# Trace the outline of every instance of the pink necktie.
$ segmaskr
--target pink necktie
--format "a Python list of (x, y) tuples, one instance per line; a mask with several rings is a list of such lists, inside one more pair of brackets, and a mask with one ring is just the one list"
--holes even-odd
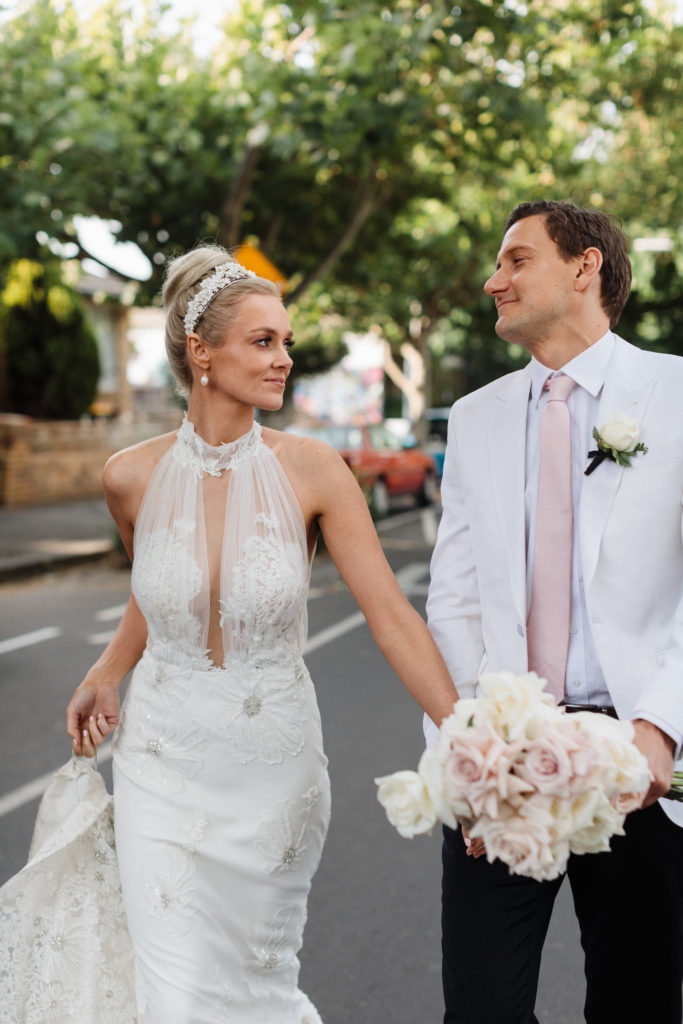
[(576, 383), (565, 374), (547, 379), (544, 388), (549, 390), (549, 398), (541, 416), (538, 500), (531, 600), (527, 632), (529, 667), (547, 680), (547, 691), (552, 693), (558, 702), (563, 701), (570, 625), (572, 536), (571, 445), (570, 416), (566, 400)]

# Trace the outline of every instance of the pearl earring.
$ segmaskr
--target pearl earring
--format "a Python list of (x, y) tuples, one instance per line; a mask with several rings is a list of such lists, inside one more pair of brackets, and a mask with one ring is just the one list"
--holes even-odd
[(200, 380), (200, 384), (203, 386), (207, 386), (209, 382), (208, 374), (205, 372), (201, 375)]

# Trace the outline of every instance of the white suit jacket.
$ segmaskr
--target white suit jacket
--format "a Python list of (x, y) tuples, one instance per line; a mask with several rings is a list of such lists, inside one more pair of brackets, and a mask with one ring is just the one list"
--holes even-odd
[[(638, 421), (648, 453), (636, 455), (628, 468), (605, 459), (590, 476), (584, 477), (578, 514), (585, 595), (595, 646), (618, 717), (628, 720), (642, 713), (683, 735), (683, 357), (644, 352), (618, 337), (599, 403), (598, 426), (620, 411)], [(507, 669), (516, 674), (527, 672), (526, 619), (525, 456), (530, 367), (501, 378), (456, 402), (451, 412), (442, 486), (443, 514), (432, 559), (427, 611), (429, 626), (462, 697), (475, 696), (478, 675)], [(683, 805), (664, 800), (662, 804), (671, 818), (683, 826)]]

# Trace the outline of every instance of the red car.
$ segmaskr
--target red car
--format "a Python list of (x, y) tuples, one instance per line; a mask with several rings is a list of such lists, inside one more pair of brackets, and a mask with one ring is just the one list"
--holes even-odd
[(293, 425), (285, 428), (290, 432), (323, 440), (337, 449), (355, 474), (360, 484), (367, 493), (377, 515), (382, 516), (388, 512), (393, 497), (412, 496), (421, 504), (426, 505), (439, 500), (440, 492), (434, 459), (416, 446), (412, 439), (406, 439), (402, 442), (382, 424), (364, 424), (360, 425), (333, 425), (314, 427)]

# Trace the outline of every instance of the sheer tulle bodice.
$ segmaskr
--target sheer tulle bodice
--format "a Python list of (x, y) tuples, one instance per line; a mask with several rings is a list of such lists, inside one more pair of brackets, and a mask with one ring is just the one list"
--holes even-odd
[[(261, 658), (267, 651), (275, 657), (285, 648), (301, 653), (306, 631), (306, 600), (309, 570), (304, 521), (293, 490), (275, 455), (263, 442), (259, 423), (237, 441), (215, 447), (206, 444), (186, 418), (178, 433), (177, 441), (160, 461), (150, 481), (136, 527), (133, 591), (149, 626), (149, 650), (162, 661), (208, 668), (216, 661), (207, 647), (211, 621), (219, 621), (224, 663)], [(223, 510), (222, 547), (214, 553), (214, 564), (208, 564), (207, 519), (214, 504)], [(212, 489), (220, 499), (225, 488), (225, 499), (212, 503)]]

